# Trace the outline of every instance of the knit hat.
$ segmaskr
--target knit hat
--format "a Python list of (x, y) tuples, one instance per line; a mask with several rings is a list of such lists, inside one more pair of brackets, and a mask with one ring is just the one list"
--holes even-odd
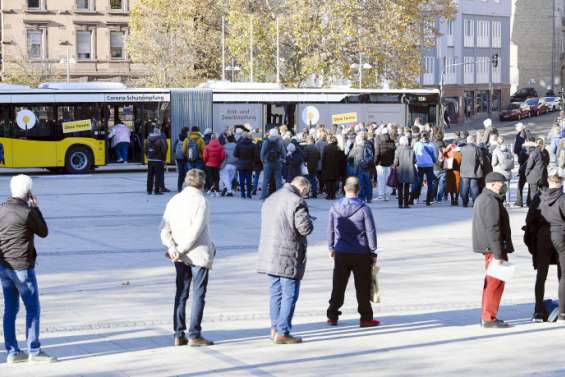
[(486, 183), (499, 182), (506, 182), (507, 180), (505, 176), (499, 173), (495, 172), (492, 172), (486, 175), (485, 181)]

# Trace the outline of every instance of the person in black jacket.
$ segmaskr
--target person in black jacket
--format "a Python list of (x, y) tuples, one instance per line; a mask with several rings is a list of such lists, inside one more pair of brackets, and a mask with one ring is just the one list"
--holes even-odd
[(237, 166), (241, 191), (241, 197), (252, 199), (252, 174), (258, 159), (258, 151), (256, 147), (252, 142), (251, 138), (252, 138), (251, 134), (245, 133), (240, 140), (234, 151), (234, 155), (237, 159)]
[(346, 161), (345, 154), (338, 148), (336, 136), (331, 136), (328, 144), (324, 149), (322, 156), (322, 170), (321, 175), (327, 195), (326, 199), (335, 201), (340, 179), (345, 176), (345, 169)]
[[(549, 314), (544, 304), (545, 289), (545, 285), (550, 265), (558, 265), (558, 256), (551, 240), (551, 236), (550, 225), (541, 213), (541, 202), (540, 193), (532, 199), (526, 219), (526, 225), (522, 228), (525, 232), (524, 237), (524, 241), (532, 257), (533, 266), (536, 271), (535, 296), (535, 309), (532, 318), (533, 322), (544, 322), (548, 320)], [(560, 275), (560, 271), (558, 271), (558, 278)]]
[[(562, 190), (562, 180), (557, 169), (553, 169), (548, 178), (549, 188), (541, 193), (541, 213), (550, 226), (551, 241), (558, 254), (559, 260), (559, 265), (562, 272), (565, 268), (565, 195)], [(559, 313), (558, 322), (565, 322), (565, 277), (561, 274), (559, 285)]]
[[(503, 204), (507, 189), (506, 178), (500, 173), (491, 172), (485, 177), (486, 189), (480, 194), (475, 203), (473, 214), (473, 222), (472, 235), (474, 252), (484, 254), (485, 270), (493, 263), (503, 264), (503, 262), (508, 260), (508, 254), (514, 251), (508, 214)], [(504, 282), (493, 277), (487, 275), (484, 281), (481, 325), (485, 328), (502, 328), (510, 326), (496, 317), (504, 289)]]
[[(523, 143), (520, 151), (518, 154), (518, 161), (519, 165), (518, 176), (518, 185), (517, 198), (514, 206), (523, 207), (523, 194), (524, 188), (527, 182), (526, 173), (526, 168), (529, 157), (529, 146), (535, 146), (534, 142), (526, 141), (528, 142)], [(530, 204), (530, 197), (529, 193), (526, 197), (526, 205), (529, 206)]]
[(547, 187), (547, 168), (550, 158), (549, 154), (545, 148), (543, 139), (537, 139), (535, 145), (529, 149), (529, 157), (526, 166), (525, 173), (528, 185), (530, 203), (534, 196), (538, 193), (541, 187)]
[[(11, 191), (11, 197), (0, 208), (0, 280), (2, 284), (4, 300), (4, 334), (5, 346), (8, 352), (7, 363), (30, 362), (53, 362), (57, 360), (42, 351), (39, 339), (40, 321), (40, 308), (38, 286), (34, 268), (37, 256), (37, 252), (34, 245), (34, 234), (43, 238), (48, 235), (47, 225), (38, 206), (38, 199), (32, 195), (32, 181), (30, 177), (23, 175), (19, 175), (12, 178), (10, 183)], [(27, 343), (29, 355), (20, 350), (16, 337), (15, 324), (19, 306), (20, 296), (26, 308), (26, 329)]]

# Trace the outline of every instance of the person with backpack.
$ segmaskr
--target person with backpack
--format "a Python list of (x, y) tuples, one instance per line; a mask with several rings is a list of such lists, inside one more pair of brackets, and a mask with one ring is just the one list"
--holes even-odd
[(212, 132), (210, 139), (210, 143), (205, 147), (203, 156), (205, 165), (209, 175), (209, 190), (212, 195), (217, 197), (220, 185), (220, 177), (219, 173), (221, 165), (226, 158), (224, 148), (220, 143), (216, 134)]
[(436, 164), (438, 157), (438, 152), (434, 144), (430, 142), (428, 131), (421, 134), (421, 140), (415, 144), (414, 149), (418, 174), (418, 179), (413, 191), (413, 195), (410, 204), (413, 204), (414, 199), (419, 199), (423, 183), (424, 177), (426, 177), (427, 187), (426, 205), (430, 207), (434, 194), (434, 183), (435, 179), (434, 170), (434, 164)]
[(354, 146), (350, 152), (350, 158), (352, 158), (353, 162), (354, 175), (359, 179), (361, 187), (359, 198), (367, 203), (371, 203), (372, 199), (372, 187), (369, 170), (374, 160), (374, 154), (372, 153), (372, 149), (364, 138), (363, 134), (358, 134), (356, 137)]
[(147, 184), (147, 194), (151, 195), (152, 191), (156, 195), (163, 195), (163, 193), (160, 189), (162, 186), (162, 172), (164, 169), (164, 163), (166, 159), (167, 151), (167, 145), (163, 140), (161, 136), (161, 131), (159, 128), (155, 127), (145, 142), (144, 148), (148, 163)]
[(271, 179), (274, 179), (276, 191), (282, 187), (282, 172), (283, 160), (286, 154), (286, 150), (282, 140), (276, 128), (272, 128), (269, 132), (269, 137), (264, 140), (261, 149), (260, 158), (264, 168), (263, 172), (262, 193), (261, 200), (266, 199), (269, 195), (269, 184)]
[(204, 139), (201, 134), (199, 127), (194, 126), (188, 136), (184, 141), (182, 147), (183, 153), (186, 157), (188, 165), (187, 169), (188, 171), (194, 168), (200, 169), (204, 167), (203, 164), (203, 158), (204, 150), (206, 146)]
[(182, 191), (184, 182), (188, 168), (187, 159), (182, 149), (183, 144), (185, 139), (187, 138), (189, 129), (185, 127), (181, 129), (179, 137), (175, 143), (174, 152), (174, 156), (176, 164), (178, 174), (177, 189), (178, 193)]
[(504, 139), (502, 136), (498, 136), (496, 141), (497, 145), (493, 152), (492, 157), (492, 162), (491, 162), (493, 171), (501, 174), (506, 177), (507, 180), (508, 190), (506, 194), (506, 202), (509, 203), (510, 201), (510, 184), (512, 177), (512, 171), (514, 167), (514, 157), (512, 153), (509, 149), (504, 143)]

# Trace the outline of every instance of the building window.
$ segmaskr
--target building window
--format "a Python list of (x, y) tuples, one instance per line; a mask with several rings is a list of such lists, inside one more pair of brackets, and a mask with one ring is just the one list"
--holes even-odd
[(435, 57), (429, 56), (425, 56), (424, 59), (424, 71), (422, 81), (423, 79), (423, 85), (434, 85), (435, 83)]
[(447, 25), (447, 40), (448, 46), (454, 46), (454, 21), (452, 20), (448, 20)]
[(502, 55), (498, 54), (498, 62), (497, 67), (492, 66), (492, 64), (491, 62), (490, 64), (492, 67), (492, 82), (495, 83), (501, 83), (501, 56)]
[(110, 0), (110, 7), (111, 11), (126, 11), (127, 9), (126, 4), (126, 0)]
[(474, 29), (474, 20), (465, 20), (464, 23), (464, 47), (474, 47), (474, 34), (475, 36)]
[(494, 21), (492, 24), (492, 47), (495, 48), (501, 48), (502, 46), (502, 30), (501, 28), (502, 26), (500, 21)]
[(489, 81), (490, 65), (491, 65), (489, 57), (478, 57), (476, 67), (477, 65), (477, 83), (488, 83)]
[(490, 47), (490, 22), (488, 21), (477, 21), (477, 47), (480, 47), (485, 48)]
[(110, 42), (111, 58), (117, 60), (125, 58), (124, 51), (124, 32), (114, 32), (114, 31), (110, 33)]
[(29, 9), (33, 9), (37, 10), (38, 9), (42, 9), (41, 7), (42, 3), (41, 5), (42, 0), (27, 0), (27, 8)]
[(474, 84), (474, 72), (475, 70), (474, 57), (464, 57), (464, 84)]
[(76, 0), (76, 9), (79, 10), (83, 11), (87, 11), (91, 10), (90, 7), (90, 1), (88, 0)]
[(27, 33), (27, 53), (29, 59), (43, 59), (43, 32), (36, 30), (28, 30)]
[(77, 55), (78, 59), (83, 60), (88, 60), (92, 59), (92, 31), (77, 31)]
[(457, 71), (456, 61), (457, 61), (455, 57), (446, 57), (445, 60), (445, 83), (448, 84), (455, 84), (457, 79), (456, 76), (456, 69)]

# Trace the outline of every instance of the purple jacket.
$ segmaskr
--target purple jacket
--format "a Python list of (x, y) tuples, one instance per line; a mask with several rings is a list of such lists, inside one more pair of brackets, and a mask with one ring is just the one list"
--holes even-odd
[(329, 246), (330, 251), (334, 251), (338, 253), (363, 254), (375, 253), (377, 247), (376, 230), (371, 210), (359, 199), (353, 199), (345, 198), (336, 202), (331, 208), (329, 214), (328, 232)]

